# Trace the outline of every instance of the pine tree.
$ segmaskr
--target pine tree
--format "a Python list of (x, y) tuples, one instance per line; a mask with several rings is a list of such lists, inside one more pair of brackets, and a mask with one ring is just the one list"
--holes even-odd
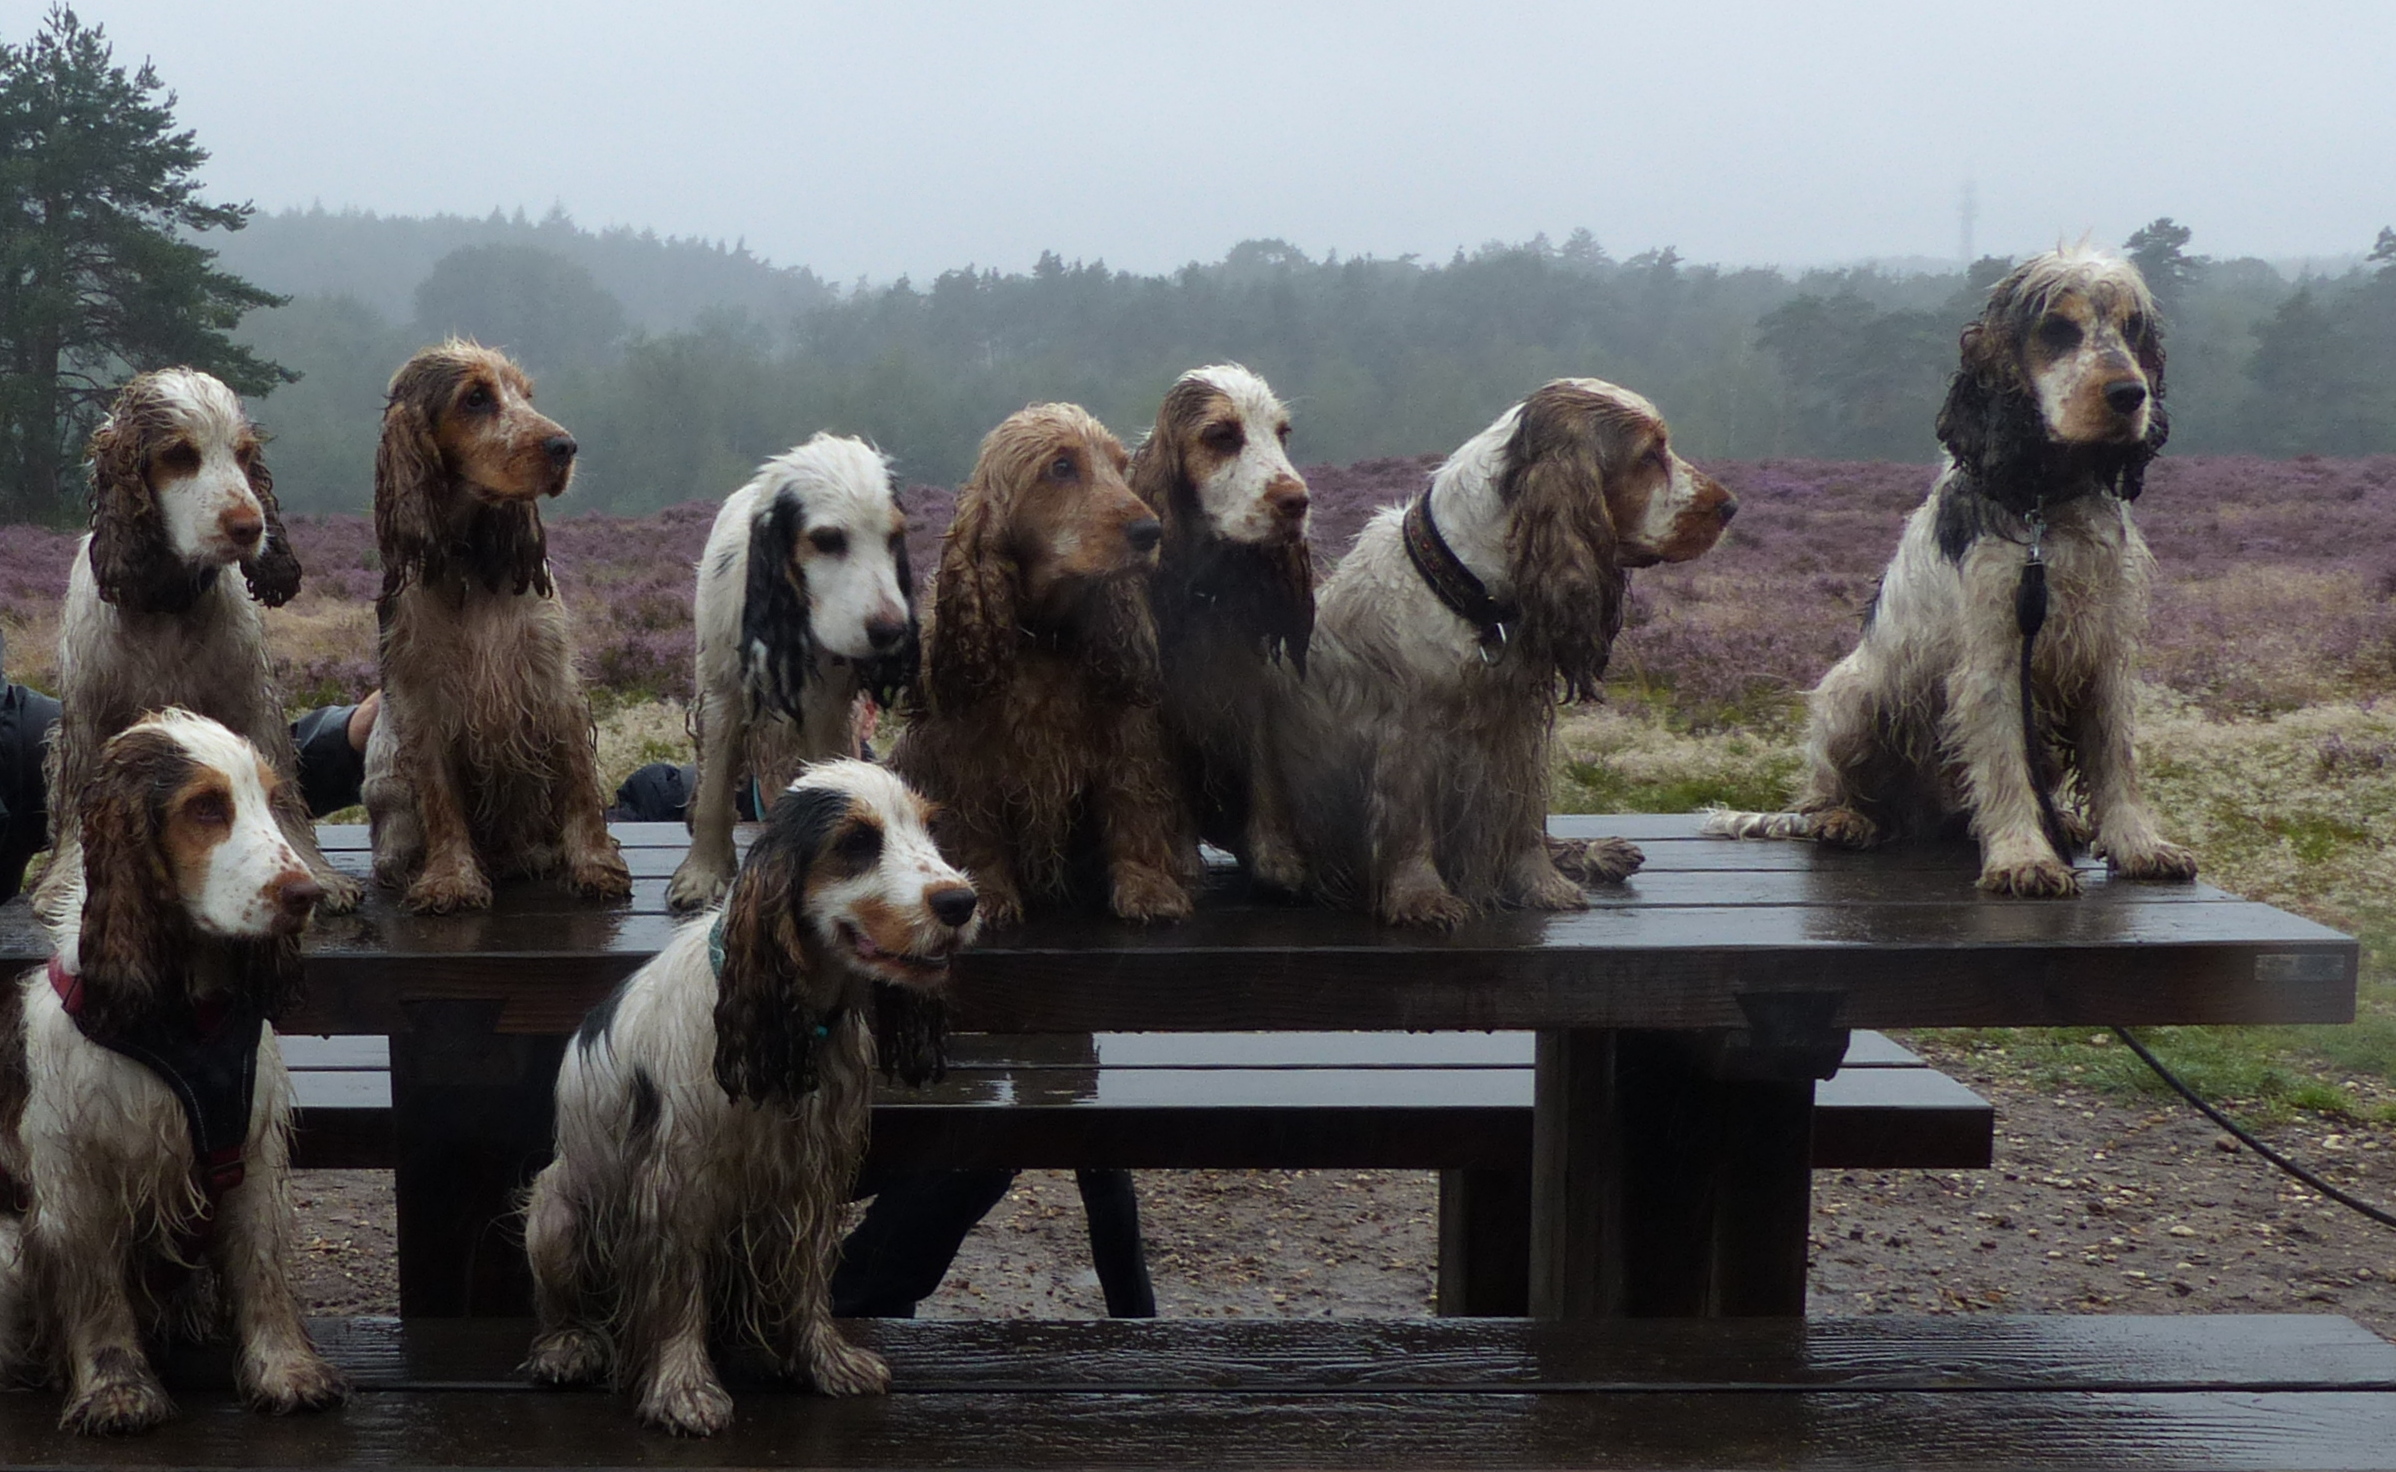
[(217, 374), (238, 392), (261, 396), (298, 375), (233, 343), (229, 334), (246, 312), (285, 300), (214, 267), (215, 254), (187, 238), (212, 229), (239, 230), (251, 206), (206, 203), (195, 173), (209, 156), (173, 119), (176, 100), (146, 61), (132, 72), (116, 63), (105, 33), (58, 3), (27, 44), (0, 44), (0, 520), (60, 520), (78, 498), (67, 473), (122, 378), (132, 371), (183, 363)]

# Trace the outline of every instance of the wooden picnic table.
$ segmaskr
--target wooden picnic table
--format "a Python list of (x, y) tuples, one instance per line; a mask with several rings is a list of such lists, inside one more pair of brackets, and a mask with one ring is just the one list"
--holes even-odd
[[(1362, 917), (1251, 899), (1225, 879), (1186, 924), (1140, 928), (1098, 917), (1045, 918), (988, 939), (958, 961), (951, 1019), (959, 1030), (1010, 1033), (1529, 1029), (1539, 1034), (1534, 1114), (1532, 1311), (1553, 1318), (1803, 1313), (1813, 1082), (1835, 1071), (1852, 1027), (2346, 1022), (2353, 1017), (2359, 949), (2346, 935), (2210, 886), (2113, 883), (2094, 865), (2077, 900), (1997, 900), (1975, 890), (1976, 853), (1957, 843), (1848, 854), (1801, 844), (1706, 840), (1690, 816), (1558, 817), (1559, 834), (1629, 836), (1647, 850), (1647, 868), (1579, 914), (1494, 914), (1445, 937), (1383, 927)], [(488, 1211), (549, 1148), (549, 1086), (566, 1037), (586, 1009), (657, 951), (674, 927), (663, 892), (687, 839), (676, 824), (618, 826), (636, 884), (630, 905), (587, 907), (546, 885), (506, 885), (487, 914), (415, 918), (377, 892), (356, 915), (319, 923), (307, 942), (309, 1001), (284, 1032), (389, 1034), (397, 1130), (403, 1306), (407, 1313), (508, 1313), (521, 1298), (521, 1263)], [(0, 909), (0, 964), (32, 964), (46, 950), (21, 901)], [(363, 828), (326, 826), (322, 846), (345, 870), (366, 872)]]

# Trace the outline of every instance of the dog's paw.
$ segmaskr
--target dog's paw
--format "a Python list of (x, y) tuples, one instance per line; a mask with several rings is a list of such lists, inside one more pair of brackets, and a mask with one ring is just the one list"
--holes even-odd
[(111, 1379), (96, 1383), (68, 1403), (58, 1423), (62, 1429), (85, 1435), (104, 1436), (133, 1434), (148, 1430), (171, 1418), (175, 1406), (157, 1381), (147, 1377)]
[(1292, 894), (1304, 893), (1307, 883), (1307, 870), (1303, 859), (1293, 846), (1277, 838), (1258, 840), (1252, 844), (1248, 862), (1251, 878), (1258, 884)]
[(1194, 908), (1193, 899), (1187, 887), (1173, 877), (1138, 868), (1117, 868), (1113, 881), (1112, 911), (1120, 918), (1143, 922), (1177, 921), (1188, 918)]
[(349, 1397), (349, 1383), (341, 1373), (312, 1351), (274, 1355), (244, 1366), (243, 1400), (253, 1410), (270, 1414), (285, 1414), (298, 1410), (321, 1410), (342, 1404)]
[(353, 912), (363, 900), (364, 889), (360, 881), (327, 867), (313, 871), (312, 876), (323, 891), (314, 908), (318, 916), (338, 916)]
[(605, 902), (629, 900), (632, 890), (631, 879), (627, 865), (611, 841), (603, 850), (570, 857), (567, 866), (567, 881), (570, 888), (580, 897)]
[(1591, 840), (1560, 840), (1552, 837), (1546, 840), (1549, 855), (1558, 870), (1567, 877), (1580, 883), (1620, 883), (1632, 876), (1644, 865), (1644, 854), (1637, 846), (1621, 838), (1606, 838)]
[(2192, 851), (2180, 845), (2157, 841), (2142, 850), (2115, 854), (2099, 849), (2109, 860), (2114, 874), (2124, 879), (2145, 881), (2192, 882), (2198, 873), (2198, 859)]
[(2050, 856), (2004, 862), (1990, 862), (1985, 866), (1978, 882), (1980, 888), (1995, 895), (2026, 898), (2070, 897), (2080, 893), (2080, 883), (2073, 869)]
[(606, 1377), (610, 1358), (606, 1339), (584, 1326), (568, 1326), (538, 1336), (522, 1369), (537, 1384), (563, 1386), (593, 1383)]
[(469, 867), (449, 870), (427, 870), (409, 886), (404, 901), (407, 908), (418, 914), (442, 914), (489, 909), (492, 902), (492, 891), (488, 880), (478, 869)]
[(1827, 846), (1858, 850), (1872, 847), (1881, 842), (1882, 836), (1877, 824), (1849, 807), (1827, 809), (1812, 816), (1812, 832), (1817, 841)]
[(693, 1374), (656, 1381), (642, 1398), (635, 1413), (642, 1423), (678, 1436), (707, 1437), (730, 1425), (734, 1402), (721, 1383), (710, 1374)]
[(1451, 933), (1473, 916), (1473, 907), (1443, 887), (1424, 887), (1388, 893), (1380, 909), (1380, 918), (1389, 924)]
[(670, 880), (667, 895), (669, 909), (679, 914), (704, 909), (721, 897), (729, 886), (730, 875), (692, 856), (679, 866)]
[(833, 1332), (816, 1337), (802, 1372), (817, 1391), (828, 1396), (847, 1396), (885, 1393), (890, 1386), (891, 1374), (887, 1363), (877, 1354), (849, 1343)]

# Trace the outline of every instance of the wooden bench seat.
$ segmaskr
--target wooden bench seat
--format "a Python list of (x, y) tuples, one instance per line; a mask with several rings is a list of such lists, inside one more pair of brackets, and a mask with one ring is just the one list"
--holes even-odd
[(530, 1390), (517, 1374), (530, 1326), (508, 1320), (320, 1321), (317, 1339), (358, 1385), (350, 1405), (323, 1415), (262, 1419), (233, 1403), (225, 1351), (178, 1351), (163, 1368), (182, 1414), (144, 1438), (95, 1442), (58, 1432), (54, 1390), (0, 1391), (0, 1455), (10, 1466), (409, 1466), (1226, 1467), (2327, 1467), (2396, 1468), (2396, 1349), (2340, 1316), (1956, 1316), (1539, 1324), (1521, 1320), (1423, 1321), (873, 1322), (850, 1327), (893, 1363), (893, 1394), (834, 1401), (764, 1382), (735, 1363), (736, 1424), (708, 1442), (679, 1441), (637, 1428), (621, 1395)]
[[(886, 1089), (875, 1109), (873, 1149), (876, 1163), (911, 1168), (1513, 1168), (1529, 1159), (1533, 1084), (1531, 1035), (1522, 1033), (960, 1035), (948, 1079), (924, 1090)], [(1817, 1086), (1813, 1159), (1816, 1168), (1981, 1168), (1991, 1161), (1994, 1112), (1986, 1101), (1879, 1033), (1856, 1032), (1839, 1073)], [(360, 1036), (281, 1040), (301, 1104), (294, 1162), (303, 1168), (388, 1167), (392, 1162), (387, 1040)]]

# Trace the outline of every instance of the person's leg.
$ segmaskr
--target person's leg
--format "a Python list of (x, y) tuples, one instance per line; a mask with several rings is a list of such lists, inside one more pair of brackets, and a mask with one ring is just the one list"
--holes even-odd
[(1138, 1205), (1131, 1172), (1117, 1169), (1076, 1171), (1077, 1181), (1085, 1209), (1092, 1261), (1111, 1317), (1148, 1318), (1156, 1316), (1155, 1296), (1145, 1260)]
[(935, 1292), (967, 1234), (1009, 1190), (1016, 1172), (994, 1169), (894, 1172), (883, 1179), (863, 1220), (844, 1242), (832, 1282), (834, 1316), (912, 1318), (918, 1303)]

